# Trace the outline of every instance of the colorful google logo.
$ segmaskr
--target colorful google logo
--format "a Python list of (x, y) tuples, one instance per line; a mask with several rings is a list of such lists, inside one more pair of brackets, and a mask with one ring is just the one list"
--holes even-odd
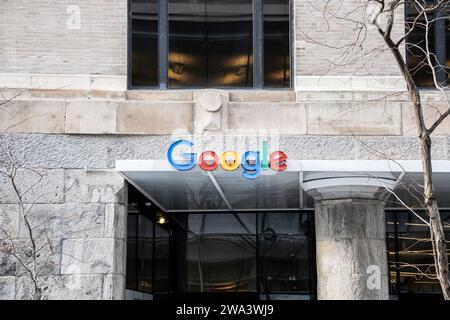
[(183, 161), (178, 163), (174, 161), (173, 156), (174, 150), (178, 147), (184, 145), (190, 147), (194, 145), (191, 141), (183, 140), (178, 140), (169, 147), (167, 154), (168, 161), (177, 171), (185, 171), (190, 170), (198, 164), (204, 171), (212, 171), (218, 168), (219, 164), (225, 171), (232, 171), (236, 170), (241, 166), (243, 170), (242, 176), (248, 179), (255, 179), (260, 176), (261, 172), (270, 169), (277, 171), (284, 171), (287, 167), (286, 161), (287, 157), (285, 153), (281, 151), (274, 152), (268, 155), (268, 145), (266, 140), (262, 144), (262, 155), (260, 151), (246, 151), (240, 159), (237, 151), (226, 151), (222, 153), (220, 157), (215, 151), (204, 151), (197, 157), (197, 153), (182, 153)]

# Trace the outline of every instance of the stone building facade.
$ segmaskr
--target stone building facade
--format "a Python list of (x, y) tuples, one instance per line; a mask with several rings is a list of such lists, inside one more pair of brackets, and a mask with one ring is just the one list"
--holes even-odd
[[(31, 188), (23, 198), (24, 206), (29, 209), (34, 235), (44, 248), (40, 251), (38, 281), (44, 299), (124, 299), (126, 283), (127, 213), (127, 182), (116, 170), (116, 160), (166, 159), (167, 149), (174, 137), (201, 136), (203, 150), (219, 150), (225, 138), (231, 136), (236, 148), (246, 149), (254, 143), (248, 137), (261, 131), (277, 136), (279, 147), (293, 160), (384, 160), (385, 156), (395, 160), (421, 160), (413, 115), (404, 83), (394, 60), (387, 50), (373, 54), (375, 48), (385, 48), (376, 31), (369, 26), (367, 38), (354, 53), (351, 63), (342, 62), (342, 46), (356, 36), (349, 24), (341, 20), (325, 22), (307, 0), (291, 0), (291, 39), (292, 65), (291, 88), (283, 90), (245, 89), (131, 89), (128, 84), (128, 0), (31, 1), (27, 0), (5, 0), (0, 3), (0, 84), (5, 99), (21, 94), (0, 107), (0, 142), (10, 150), (12, 157), (21, 167), (16, 180), (22, 193)], [(384, 203), (375, 197), (337, 199), (322, 194), (316, 200), (316, 228), (317, 264), (319, 298), (387, 299), (387, 262), (382, 267), (383, 290), (374, 294), (361, 287), (369, 260), (385, 261)], [(0, 254), (0, 299), (32, 299), (32, 281), (21, 263), (3, 250)], [(8, 181), (4, 179), (0, 184), (0, 223), (16, 240), (27, 239), (28, 228), (21, 215), (17, 199)], [(450, 120), (446, 120), (434, 134), (432, 159), (450, 161)], [(443, 99), (434, 91), (423, 93), (430, 119), (435, 114), (434, 107), (446, 107)], [(73, 12), (67, 9), (74, 5), (80, 10), (80, 29), (66, 28)], [(360, 268), (360, 278), (351, 283), (349, 269), (341, 263), (347, 259)], [(398, 16), (393, 31), (400, 36), (404, 31), (404, 16)], [(365, 228), (334, 230), (350, 221), (359, 221)], [(4, 153), (0, 157), (0, 167), (7, 171), (11, 160)], [(221, 101), (218, 110), (209, 110), (208, 96)], [(349, 10), (361, 4), (359, 0), (345, 1), (343, 10)], [(2, 234), (2, 246), (7, 247), (10, 240)], [(333, 270), (337, 275), (330, 275), (327, 270)], [(314, 42), (328, 43), (327, 47)]]

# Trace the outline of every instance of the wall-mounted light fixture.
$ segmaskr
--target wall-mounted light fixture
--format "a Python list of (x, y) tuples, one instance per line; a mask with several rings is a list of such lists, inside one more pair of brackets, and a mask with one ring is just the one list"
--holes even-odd
[(162, 211), (158, 211), (156, 215), (156, 223), (159, 224), (163, 225), (164, 224), (168, 223), (168, 219), (167, 215), (163, 212)]

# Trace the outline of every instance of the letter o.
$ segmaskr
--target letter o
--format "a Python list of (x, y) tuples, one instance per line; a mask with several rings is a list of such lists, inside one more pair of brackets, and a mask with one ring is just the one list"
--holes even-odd
[[(218, 167), (219, 163), (219, 158), (215, 152), (213, 151), (204, 151), (206, 152), (201, 153), (199, 159), (199, 165), (202, 169), (206, 171), (210, 171), (214, 170)], [(214, 158), (214, 162), (210, 165), (209, 165), (205, 162), (205, 158), (206, 156), (210, 156)]]
[[(221, 158), (221, 165), (225, 171), (233, 171), (237, 169), (239, 167), (240, 163), (239, 157), (237, 152), (235, 151), (224, 151)], [(232, 154), (234, 159), (234, 163), (230, 164), (226, 162), (228, 153), (229, 154)]]

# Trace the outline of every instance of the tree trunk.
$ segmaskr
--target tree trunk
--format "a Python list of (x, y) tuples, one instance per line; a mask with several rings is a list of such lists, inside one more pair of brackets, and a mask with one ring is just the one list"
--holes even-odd
[(424, 184), (424, 204), (430, 219), (431, 240), (434, 248), (433, 253), (435, 262), (436, 274), (441, 286), (444, 297), (446, 300), (450, 300), (450, 284), (447, 252), (446, 245), (446, 240), (440, 216), (439, 208), (436, 199), (432, 181), (431, 147), (431, 139), (428, 133), (424, 133), (426, 134), (420, 137), (421, 151), (423, 168)]

